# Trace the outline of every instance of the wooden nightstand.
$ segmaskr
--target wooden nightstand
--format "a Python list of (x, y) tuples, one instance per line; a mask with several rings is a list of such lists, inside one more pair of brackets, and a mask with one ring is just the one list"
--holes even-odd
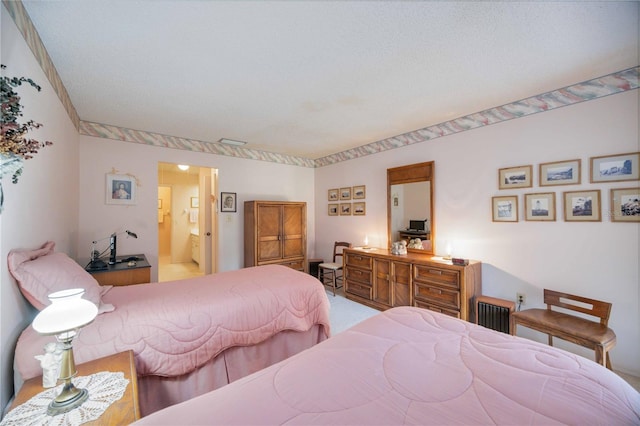
[[(86, 269), (98, 282), (101, 285), (123, 286), (136, 284), (149, 283), (151, 267), (144, 254), (129, 255), (117, 256), (117, 263), (114, 265), (107, 265), (107, 268), (103, 270), (94, 270)], [(135, 261), (135, 265), (129, 266), (126, 259), (132, 257), (139, 259)], [(89, 263), (87, 261), (83, 266)]]
[[(120, 372), (124, 373), (124, 378), (129, 380), (129, 383), (122, 398), (114, 402), (99, 418), (92, 422), (84, 423), (87, 425), (107, 425), (129, 424), (140, 418), (140, 412), (138, 398), (138, 391), (136, 370), (133, 352), (131, 350), (124, 352), (94, 360), (77, 366), (78, 376), (85, 376), (103, 371)], [(11, 410), (23, 403), (44, 390), (42, 386), (42, 377), (40, 376), (26, 381), (18, 393), (9, 410)]]

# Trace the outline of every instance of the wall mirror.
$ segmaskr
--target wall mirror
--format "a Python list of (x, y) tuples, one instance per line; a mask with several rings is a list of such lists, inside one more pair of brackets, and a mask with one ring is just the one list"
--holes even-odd
[(414, 247), (408, 247), (407, 252), (434, 254), (435, 244), (434, 195), (434, 161), (387, 169), (387, 205), (388, 237), (389, 247), (395, 242), (403, 240), (408, 241), (418, 239), (422, 240)]

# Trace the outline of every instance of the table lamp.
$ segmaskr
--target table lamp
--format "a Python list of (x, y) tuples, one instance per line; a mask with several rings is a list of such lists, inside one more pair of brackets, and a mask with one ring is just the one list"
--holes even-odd
[(53, 293), (48, 296), (52, 303), (39, 313), (35, 318), (32, 325), (37, 332), (44, 335), (55, 335), (56, 339), (63, 344), (62, 359), (59, 378), (64, 384), (62, 391), (48, 406), (47, 414), (53, 416), (68, 412), (79, 406), (88, 399), (90, 393), (85, 389), (77, 389), (73, 384), (71, 379), (77, 375), (72, 346), (73, 339), (78, 335), (81, 328), (91, 323), (97, 315), (98, 311), (96, 305), (82, 297), (85, 291), (83, 288), (65, 290)]

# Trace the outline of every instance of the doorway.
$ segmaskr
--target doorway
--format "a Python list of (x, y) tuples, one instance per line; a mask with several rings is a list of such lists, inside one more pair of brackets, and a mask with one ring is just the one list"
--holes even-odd
[(210, 194), (215, 193), (217, 170), (191, 165), (180, 165), (169, 163), (158, 163), (158, 281), (163, 282), (202, 276), (216, 271), (217, 258), (217, 232), (213, 232), (216, 221), (215, 203), (199, 201), (213, 199)]

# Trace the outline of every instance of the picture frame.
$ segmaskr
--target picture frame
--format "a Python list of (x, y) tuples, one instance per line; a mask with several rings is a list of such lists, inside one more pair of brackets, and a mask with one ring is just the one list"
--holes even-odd
[(590, 183), (609, 182), (614, 182), (640, 180), (640, 152), (594, 157), (590, 157)]
[(366, 215), (366, 203), (364, 202), (354, 202), (352, 205), (353, 215), (356, 216), (362, 216)]
[(338, 216), (339, 214), (339, 204), (335, 203), (336, 204), (328, 204), (328, 215), (331, 216)]
[(351, 208), (352, 204), (350, 203), (340, 203), (340, 210), (339, 214), (342, 216), (352, 215), (351, 214)]
[(199, 198), (197, 197), (190, 197), (190, 207), (193, 208), (198, 208), (199, 206)]
[(162, 199), (158, 199), (158, 209), (162, 209), (162, 208), (163, 203), (162, 205), (163, 200)]
[(345, 188), (340, 188), (340, 200), (351, 200), (352, 196), (351, 195), (351, 187), (343, 187)]
[[(353, 199), (365, 199), (366, 197), (366, 187), (365, 185), (362, 185), (358, 186), (353, 186), (352, 191)], [(354, 209), (355, 211), (355, 206)]]
[(492, 214), (493, 222), (518, 222), (518, 196), (494, 196), (492, 199)]
[(532, 165), (527, 165), (525, 166), (519, 166), (499, 169), (498, 173), (499, 189), (527, 188), (532, 186)]
[(556, 221), (556, 207), (555, 202), (556, 194), (553, 192), (548, 192), (544, 193), (537, 193), (525, 194), (525, 221)]
[(612, 222), (640, 222), (640, 187), (633, 188), (615, 188), (610, 190), (610, 210), (609, 214)]
[(237, 194), (232, 192), (221, 192), (220, 203), (220, 212), (237, 212)]
[(563, 193), (564, 205), (564, 211), (565, 221), (572, 222), (601, 222), (601, 213), (600, 190), (584, 190), (582, 191), (568, 191)]
[(581, 183), (581, 159), (575, 159), (573, 160), (569, 160), (553, 162), (543, 163), (539, 165), (539, 186), (545, 186), (573, 185)]
[(135, 178), (129, 175), (111, 174), (106, 174), (106, 189), (105, 200), (106, 204), (119, 205), (136, 205), (136, 191), (137, 187)]
[(333, 189), (329, 189), (328, 192), (328, 201), (338, 201), (339, 199), (339, 189), (337, 188)]

